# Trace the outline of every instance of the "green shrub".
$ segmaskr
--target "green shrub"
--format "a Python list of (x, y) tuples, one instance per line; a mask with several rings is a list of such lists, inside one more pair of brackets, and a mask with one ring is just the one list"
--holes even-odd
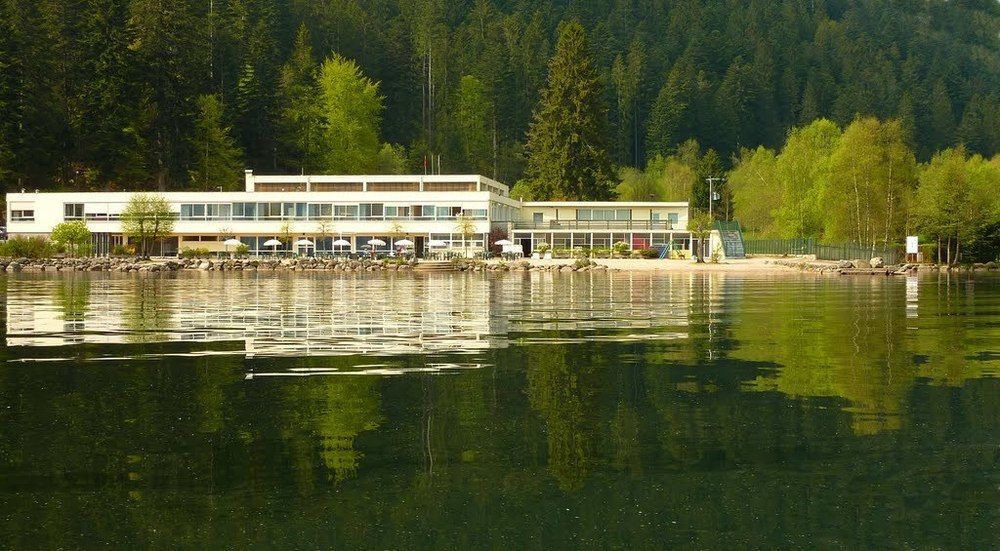
[(48, 257), (53, 254), (55, 249), (49, 241), (43, 237), (38, 236), (32, 237), (16, 236), (1, 244), (0, 245), (0, 256), (16, 258), (26, 258), (35, 259)]
[(211, 252), (206, 248), (184, 248), (179, 254), (180, 258), (185, 259), (208, 258)]
[(591, 258), (603, 258), (611, 256), (612, 249), (605, 247), (595, 247), (591, 249)]
[(625, 256), (629, 250), (629, 243), (622, 241), (620, 241), (613, 244), (613, 251), (616, 255), (621, 256)]
[(126, 245), (120, 244), (115, 244), (111, 249), (111, 256), (127, 256), (131, 254), (129, 249)]
[(593, 261), (587, 258), (577, 258), (574, 262), (574, 268), (578, 269), (593, 265), (595, 264)]
[(638, 251), (640, 256), (645, 259), (654, 259), (658, 258), (660, 253), (657, 249), (651, 248), (643, 248)]
[(249, 255), (249, 247), (244, 243), (240, 243), (242, 244), (236, 246), (235, 250), (235, 254), (241, 257)]

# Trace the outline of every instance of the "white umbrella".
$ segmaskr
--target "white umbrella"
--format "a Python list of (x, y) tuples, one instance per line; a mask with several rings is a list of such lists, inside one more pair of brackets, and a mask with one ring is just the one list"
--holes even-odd
[(502, 240), (495, 241), (494, 244), (497, 245), (504, 246), (508, 245), (512, 245), (513, 243), (512, 241), (505, 239), (500, 239)]
[(351, 243), (348, 241), (343, 239), (339, 239), (332, 242), (333, 247), (334, 246), (351, 246)]
[(442, 240), (429, 240), (428, 245), (430, 247), (443, 247), (447, 246), (447, 242)]
[(310, 240), (306, 239), (303, 238), (296, 241), (293, 243), (297, 246), (313, 246), (313, 244)]
[(261, 245), (266, 247), (270, 246), (273, 248), (272, 253), (276, 255), (276, 247), (282, 244), (283, 243), (279, 240), (275, 239), (271, 239), (266, 241)]
[(410, 247), (414, 245), (414, 242), (410, 240), (406, 239), (400, 239), (402, 240), (395, 241), (394, 245), (400, 247)]
[(228, 252), (228, 248), (231, 246), (237, 246), (243, 243), (239, 240), (234, 238), (231, 238), (226, 240), (223, 243), (226, 249), (227, 254)]
[(368, 245), (379, 246), (384, 246), (386, 245), (385, 241), (375, 238), (367, 241)]

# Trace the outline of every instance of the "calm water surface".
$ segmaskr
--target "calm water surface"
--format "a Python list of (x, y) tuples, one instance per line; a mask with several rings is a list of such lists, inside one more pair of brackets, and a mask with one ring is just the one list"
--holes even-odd
[(1000, 519), (1000, 278), (991, 276), (852, 277), (635, 274), (383, 275), (190, 273), (147, 277), (110, 274), (0, 275), (3, 328), (0, 369), (0, 548), (140, 547), (147, 548), (605, 549), (610, 548), (990, 548), (997, 545)]

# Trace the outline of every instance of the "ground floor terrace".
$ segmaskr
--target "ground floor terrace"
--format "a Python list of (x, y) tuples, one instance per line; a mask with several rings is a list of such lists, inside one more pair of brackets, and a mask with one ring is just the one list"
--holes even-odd
[(579, 249), (600, 250), (613, 248), (615, 243), (626, 243), (628, 249), (633, 251), (649, 248), (666, 248), (671, 251), (693, 251), (697, 240), (693, 240), (691, 234), (685, 231), (639, 231), (617, 232), (581, 231), (554, 231), (516, 230), (512, 232), (512, 241), (528, 255), (537, 250), (541, 244), (546, 243), (555, 256), (566, 256)]
[[(489, 234), (476, 233), (465, 236), (454, 233), (438, 233), (416, 234), (410, 233), (390, 234), (377, 232), (355, 233), (318, 234), (305, 232), (292, 234), (267, 234), (255, 235), (225, 234), (173, 235), (149, 244), (149, 254), (162, 257), (176, 256), (190, 250), (205, 252), (213, 256), (228, 256), (241, 248), (234, 240), (245, 246), (247, 254), (255, 256), (325, 256), (373, 254), (380, 256), (394, 255), (403, 252), (421, 257), (481, 256), (488, 247)], [(93, 233), (94, 253), (99, 256), (114, 254), (123, 248), (130, 253), (136, 252), (135, 242), (120, 234), (102, 233)]]

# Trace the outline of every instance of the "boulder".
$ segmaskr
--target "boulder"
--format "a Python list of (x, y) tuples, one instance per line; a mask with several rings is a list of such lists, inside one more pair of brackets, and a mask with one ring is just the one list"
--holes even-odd
[(869, 261), (870, 267), (875, 268), (881, 268), (885, 267), (885, 263), (883, 258), (876, 256)]
[(871, 264), (867, 260), (855, 259), (851, 261), (854, 268), (871, 268)]
[(854, 268), (854, 264), (852, 261), (848, 260), (842, 260), (837, 263), (837, 268), (843, 269), (847, 269)]

